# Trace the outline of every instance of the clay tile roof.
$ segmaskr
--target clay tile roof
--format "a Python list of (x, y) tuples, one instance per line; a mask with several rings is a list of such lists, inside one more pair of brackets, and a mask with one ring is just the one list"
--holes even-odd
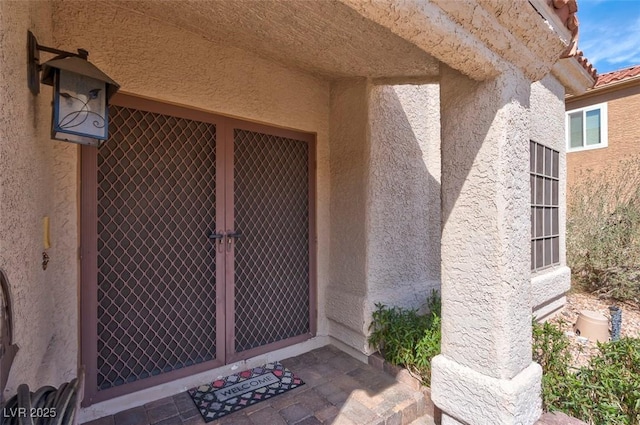
[(598, 77), (597, 69), (590, 63), (581, 50), (578, 50), (574, 56), (583, 67), (593, 78), (593, 79), (597, 81)]
[(577, 0), (547, 0), (548, 5), (553, 8), (556, 14), (565, 25), (571, 34), (571, 39), (569, 45), (561, 57), (564, 58), (575, 57), (583, 67), (595, 80), (598, 78), (597, 71), (584, 55), (583, 52), (577, 49), (579, 30), (579, 22), (577, 18), (577, 13), (578, 9)]
[(598, 87), (613, 83), (618, 82), (634, 77), (640, 76), (640, 65), (636, 65), (630, 67), (606, 73), (598, 76), (596, 83), (594, 87)]
[(564, 24), (571, 34), (571, 39), (569, 45), (561, 57), (570, 57), (575, 55), (577, 51), (577, 45), (579, 30), (579, 24), (576, 13), (578, 12), (577, 0), (547, 0), (548, 5), (553, 8), (556, 14)]

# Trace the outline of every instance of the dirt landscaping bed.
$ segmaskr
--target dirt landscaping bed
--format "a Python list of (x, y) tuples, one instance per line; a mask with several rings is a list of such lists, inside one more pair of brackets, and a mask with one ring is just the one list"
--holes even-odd
[(574, 366), (578, 367), (587, 365), (588, 361), (597, 351), (597, 344), (593, 341), (589, 341), (583, 344), (573, 335), (573, 325), (576, 321), (580, 312), (584, 310), (594, 311), (602, 314), (608, 318), (610, 318), (609, 306), (616, 305), (622, 309), (622, 318), (621, 337), (640, 337), (640, 306), (632, 303), (622, 303), (600, 298), (596, 295), (578, 292), (574, 292), (567, 295), (567, 304), (563, 311), (549, 321), (558, 324), (565, 333), (569, 335), (571, 342), (571, 350), (574, 360)]

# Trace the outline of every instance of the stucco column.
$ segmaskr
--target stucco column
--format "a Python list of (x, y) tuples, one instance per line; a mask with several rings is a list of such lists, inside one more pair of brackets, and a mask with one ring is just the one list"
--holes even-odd
[(368, 344), (364, 327), (365, 319), (364, 311), (366, 296), (366, 245), (367, 241), (366, 222), (367, 177), (369, 168), (369, 148), (367, 106), (370, 87), (366, 79), (362, 78), (337, 80), (331, 84), (330, 104), (330, 134), (331, 214), (330, 261), (331, 267), (328, 286), (326, 292), (326, 313), (329, 321), (330, 335), (360, 353), (364, 353)]
[(366, 210), (366, 262), (367, 294), (365, 316), (367, 329), (377, 303), (408, 308), (422, 308), (432, 290), (440, 288), (440, 131), (439, 88), (438, 84), (372, 85), (370, 92), (368, 110), (370, 148)]
[(518, 70), (510, 69), (491, 81), (476, 82), (444, 66), (441, 72), (442, 166), (442, 241), (441, 248), (442, 298), (442, 354), (433, 359), (432, 394), (435, 404), (443, 410), (443, 424), (512, 424), (531, 425), (541, 414), (540, 384), (542, 369), (531, 358), (531, 293), (529, 240), (530, 222), (528, 161), (529, 157), (529, 103), (531, 82)]
[(369, 326), (376, 303), (409, 308), (421, 308), (433, 288), (440, 287), (440, 133), (439, 88), (437, 84), (384, 85), (362, 79), (341, 79), (331, 84), (331, 280), (327, 292), (326, 310), (330, 325), (330, 335), (355, 350), (364, 361), (373, 349), (368, 345)]

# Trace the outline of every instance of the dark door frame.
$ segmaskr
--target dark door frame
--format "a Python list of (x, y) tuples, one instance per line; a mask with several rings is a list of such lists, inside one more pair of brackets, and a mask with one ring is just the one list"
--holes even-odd
[[(80, 348), (81, 362), (87, 373), (83, 406), (89, 406), (95, 403), (178, 379), (301, 342), (315, 336), (317, 329), (317, 241), (316, 216), (316, 138), (314, 134), (231, 118), (200, 110), (118, 92), (111, 101), (113, 105), (214, 124), (218, 135), (216, 146), (216, 157), (221, 159), (216, 168), (216, 182), (233, 182), (233, 129), (240, 129), (300, 140), (308, 143), (309, 231), (309, 333), (279, 341), (236, 354), (233, 346), (234, 336), (233, 261), (229, 261), (225, 251), (216, 249), (216, 326), (217, 332), (216, 359), (100, 391), (97, 387), (97, 262), (98, 218), (97, 211), (97, 193), (98, 147), (81, 146), (80, 201), (80, 261)], [(216, 187), (216, 205), (225, 205), (225, 208), (216, 208), (216, 230), (233, 229), (234, 223), (233, 196), (232, 184), (223, 183)]]

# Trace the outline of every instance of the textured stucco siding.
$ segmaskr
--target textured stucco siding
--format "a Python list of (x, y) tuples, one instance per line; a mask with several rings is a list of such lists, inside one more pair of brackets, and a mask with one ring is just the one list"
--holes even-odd
[(366, 291), (366, 214), (365, 210), (366, 200), (367, 171), (369, 148), (367, 137), (367, 101), (369, 86), (365, 79), (336, 80), (331, 86), (330, 116), (331, 126), (330, 140), (331, 196), (330, 258), (331, 268), (329, 287), (327, 291), (327, 316), (331, 321), (331, 335), (360, 351), (365, 344), (362, 328), (365, 320), (363, 313)]
[(530, 109), (531, 125), (530, 130), (531, 140), (559, 151), (560, 164), (559, 171), (559, 226), (560, 264), (556, 266), (540, 271), (532, 275), (532, 299), (531, 303), (534, 315), (541, 318), (553, 312), (549, 310), (550, 305), (556, 306), (556, 310), (563, 305), (551, 302), (561, 299), (570, 288), (571, 281), (570, 272), (566, 262), (566, 212), (567, 160), (565, 140), (564, 99), (564, 88), (553, 76), (549, 75), (540, 81), (533, 83), (531, 87)]
[(440, 130), (439, 85), (419, 85), (373, 86), (369, 98), (370, 152), (369, 186), (367, 192), (367, 310), (364, 316), (369, 320), (376, 303), (413, 308), (422, 308), (432, 289), (440, 290)]
[(532, 363), (517, 375), (509, 380), (499, 379), (479, 373), (473, 369), (462, 366), (444, 356), (438, 356), (433, 359), (432, 368), (432, 398), (434, 396), (433, 387), (446, 382), (450, 390), (443, 394), (435, 394), (434, 401), (439, 408), (443, 410), (442, 425), (531, 425), (535, 423), (541, 414), (540, 392), (540, 383), (542, 376), (542, 369), (537, 363)]
[(444, 410), (443, 423), (471, 423), (478, 424), (511, 423), (534, 424), (541, 412), (539, 390), (541, 370), (531, 359), (531, 289), (529, 243), (530, 220), (529, 155), (531, 82), (518, 70), (512, 68), (493, 80), (478, 83), (444, 66), (441, 70), (442, 158), (441, 182), (442, 186), (442, 354), (433, 359), (432, 396), (435, 404)]
[(377, 302), (397, 306), (416, 308), (422, 307), (431, 289), (440, 289), (440, 154), (439, 87), (435, 85), (375, 85), (365, 79), (350, 79), (332, 82), (331, 99), (331, 273), (327, 299), (327, 314), (331, 322), (331, 335), (360, 352), (369, 354), (371, 350), (366, 341), (371, 315)]
[[(75, 375), (77, 364), (77, 279), (76, 270), (77, 244), (59, 240), (59, 229), (63, 228), (75, 236), (77, 232), (75, 216), (69, 214), (65, 199), (69, 185), (63, 175), (75, 173), (74, 165), (66, 170), (61, 157), (65, 150), (49, 140), (49, 132), (51, 92), (46, 88), (36, 99), (28, 89), (26, 79), (26, 36), (29, 29), (35, 32), (45, 44), (51, 37), (51, 4), (45, 1), (40, 2), (2, 1), (0, 8), (0, 267), (6, 272), (14, 302), (14, 341), (20, 348), (10, 374), (6, 395), (11, 394), (19, 382), (25, 382), (32, 386), (47, 383), (57, 385)], [(52, 260), (45, 272), (41, 266), (43, 249), (42, 220), (45, 215), (50, 217), (52, 230), (51, 234), (53, 246), (47, 251)], [(49, 356), (60, 345), (73, 348), (63, 356), (51, 362)]]
[[(493, 377), (511, 377), (530, 363), (530, 326), (529, 183), (528, 172), (529, 104), (530, 86), (523, 83), (524, 78), (515, 71), (488, 82), (476, 83), (446, 68), (441, 79), (442, 137), (442, 203), (443, 225), (442, 248), (443, 310), (443, 353), (452, 352), (457, 362)], [(467, 350), (469, 344), (476, 349)]]
[(463, 2), (447, 0), (392, 2), (388, 1), (367, 2), (359, 0), (339, 0), (368, 18), (418, 46), (443, 63), (478, 81), (494, 77), (515, 65), (533, 81), (541, 78), (549, 72), (566, 45), (548, 21), (543, 20), (528, 2), (513, 2), (468, 0)]
[(121, 7), (127, 13), (139, 13), (169, 23), (173, 26), (189, 31), (215, 43), (231, 44), (262, 57), (266, 57), (288, 66), (331, 78), (408, 76), (421, 77), (438, 75), (438, 62), (423, 50), (402, 38), (391, 33), (388, 29), (365, 18), (353, 9), (335, 1), (199, 1), (192, 2), (142, 0), (105, 0)]
[[(198, 36), (136, 13), (125, 13), (106, 4), (62, 1), (54, 3), (51, 11), (45, 2), (1, 2), (3, 34), (0, 61), (2, 68), (2, 123), (0, 148), (1, 232), (0, 267), (7, 271), (16, 303), (16, 340), (20, 347), (8, 386), (10, 393), (23, 381), (34, 387), (46, 384), (58, 385), (76, 374), (79, 354), (78, 294), (79, 290), (78, 235), (79, 151), (76, 145), (53, 141), (49, 137), (51, 88), (43, 85), (41, 94), (35, 99), (28, 91), (25, 79), (26, 30), (32, 28), (41, 44), (72, 51), (80, 47), (89, 50), (91, 61), (122, 85), (123, 92), (317, 134), (317, 229), (329, 229), (329, 155), (328, 146), (329, 116), (329, 83), (322, 79), (278, 64), (230, 46), (211, 43)], [(328, 335), (324, 296), (329, 266), (328, 232), (318, 231), (318, 335)], [(46, 272), (41, 270), (42, 234), (41, 219), (45, 214), (51, 217), (51, 261)]]

